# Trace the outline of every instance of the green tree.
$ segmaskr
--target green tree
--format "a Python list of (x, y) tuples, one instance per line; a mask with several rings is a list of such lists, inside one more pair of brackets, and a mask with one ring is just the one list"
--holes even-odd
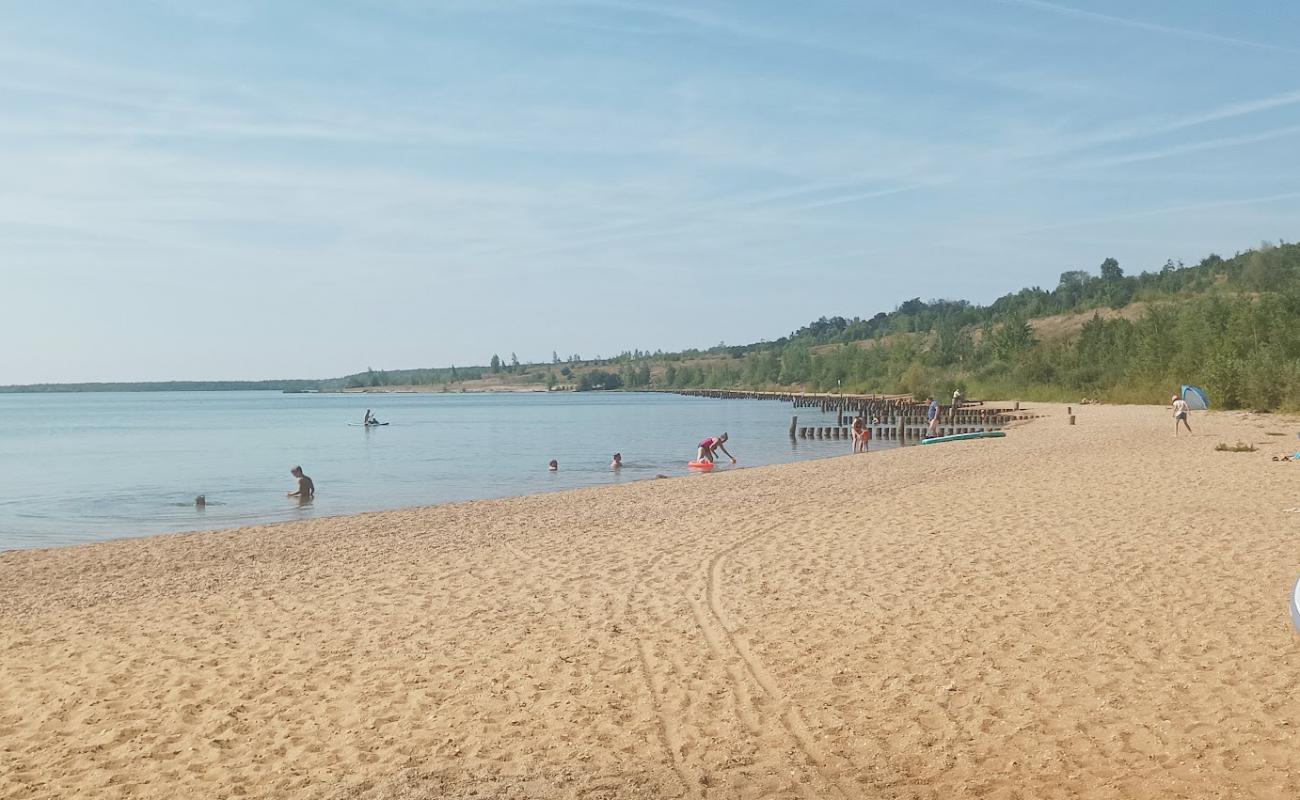
[(622, 387), (622, 379), (618, 374), (601, 370), (591, 370), (583, 375), (580, 379), (577, 391), (614, 390)]
[(501, 360), (498, 354), (493, 354), (490, 361), (490, 373), (497, 374), (501, 372)]
[(1022, 318), (1012, 318), (1003, 323), (994, 333), (990, 345), (995, 357), (1008, 362), (1012, 361), (1021, 353), (1027, 350), (1035, 344), (1035, 338), (1031, 326)]

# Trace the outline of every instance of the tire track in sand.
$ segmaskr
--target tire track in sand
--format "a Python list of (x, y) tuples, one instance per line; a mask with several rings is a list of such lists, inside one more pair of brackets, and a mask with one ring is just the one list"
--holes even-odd
[[(668, 694), (668, 677), (673, 668), (670, 663), (659, 668), (648, 643), (641, 637), (634, 635), (639, 674), (650, 699), (656, 720), (657, 738), (682, 786), (685, 796), (700, 798), (699, 780), (692, 780), (690, 772), (682, 756), (687, 740), (662, 699)], [(673, 555), (680, 547), (660, 550), (638, 567), (618, 610), (614, 611), (610, 624), (618, 632), (624, 626), (632, 630), (638, 589), (644, 584), (644, 578), (666, 556)], [(546, 565), (552, 575), (572, 565), (554, 557), (530, 555), (509, 540), (502, 544), (520, 563), (532, 562)]]
[[(820, 752), (796, 704), (782, 692), (777, 682), (742, 637), (738, 637), (723, 608), (723, 564), (727, 558), (749, 545), (784, 529), (789, 524), (784, 522), (767, 526), (755, 533), (745, 536), (713, 554), (707, 561), (706, 597), (707, 615), (700, 609), (698, 601), (691, 602), (697, 622), (710, 646), (723, 661), (729, 660), (722, 651), (729, 648), (744, 667), (744, 672), (767, 701), (779, 709), (777, 715), (790, 740), (825, 786), (839, 797), (853, 797), (856, 793), (842, 786), (831, 773), (827, 760)], [(891, 491), (904, 491), (923, 485), (926, 481), (909, 481), (887, 488)], [(954, 470), (943, 469), (934, 471), (932, 479), (943, 479)], [(788, 510), (797, 518), (804, 504), (790, 506)], [(738, 686), (732, 688), (738, 699), (750, 696)], [(822, 798), (826, 793), (813, 793), (804, 789), (805, 795)], [(728, 666), (727, 673), (737, 680), (737, 671)], [(751, 698), (749, 702), (756, 713), (762, 710)], [(721, 637), (711, 628), (715, 626), (722, 632)]]
[(678, 726), (674, 724), (660, 697), (666, 694), (665, 671), (655, 670), (649, 646), (643, 639), (637, 638), (636, 644), (641, 666), (641, 674), (651, 698), (651, 702), (658, 720), (658, 732), (662, 745), (669, 755), (671, 763), (687, 794), (694, 797), (702, 797), (698, 789), (698, 781), (692, 781), (681, 755), (685, 743)]
[[(666, 678), (672, 668), (669, 664), (658, 670), (649, 645), (640, 635), (634, 635), (639, 664), (640, 676), (650, 698), (657, 722), (657, 733), (662, 747), (667, 753), (673, 769), (681, 783), (685, 795), (698, 798), (703, 796), (698, 779), (693, 781), (683, 757), (685, 738), (681, 732), (681, 726), (675, 722), (664, 701), (668, 691)], [(636, 596), (640, 587), (644, 585), (646, 576), (668, 555), (672, 555), (678, 548), (670, 548), (657, 552), (640, 567), (629, 584), (629, 588), (624, 600), (619, 618), (631, 628)]]
[[(706, 561), (705, 603), (703, 607), (697, 600), (690, 601), (696, 621), (712, 651), (724, 663), (733, 683), (732, 691), (738, 703), (750, 706), (748, 715), (742, 710), (740, 715), (755, 736), (761, 735), (762, 726), (759, 721), (766, 712), (776, 717), (787, 738), (802, 757), (802, 768), (809, 768), (825, 787), (825, 791), (814, 791), (811, 787), (801, 786), (799, 791), (807, 797), (819, 798), (831, 795), (848, 798), (852, 795), (830, 774), (826, 758), (822, 756), (804, 722), (798, 708), (780, 689), (776, 681), (743, 641), (736, 636), (722, 609), (722, 565), (726, 558), (746, 546), (785, 527), (781, 524), (771, 526), (743, 538), (715, 553)], [(762, 703), (754, 701), (754, 693), (761, 697)], [(757, 691), (752, 692), (744, 686), (748, 683)]]

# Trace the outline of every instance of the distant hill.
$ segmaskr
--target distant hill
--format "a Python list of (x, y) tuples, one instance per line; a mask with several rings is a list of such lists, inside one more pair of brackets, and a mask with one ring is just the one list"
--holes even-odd
[(609, 358), (585, 360), (576, 355), (533, 364), (493, 355), (487, 366), (375, 370), (319, 381), (107, 383), (0, 387), (0, 391), (334, 390), (377, 390), (409, 388), (437, 391), (487, 391), (517, 389), (654, 389), (721, 388), (790, 389), (946, 396), (959, 387), (967, 397), (1016, 397), (1045, 400), (1078, 400), (1084, 397), (1119, 402), (1165, 402), (1181, 382), (1205, 386), (1216, 408), (1300, 409), (1300, 245), (1278, 242), (1224, 258), (1211, 254), (1194, 266), (1167, 261), (1160, 269), (1127, 276), (1115, 258), (1102, 261), (1096, 274), (1078, 269), (1062, 272), (1054, 289), (1025, 288), (982, 306), (959, 300), (914, 298), (870, 317), (824, 317), (776, 340), (671, 353), (631, 351)]
[(1074, 270), (1062, 273), (1055, 289), (1026, 288), (982, 306), (958, 300), (907, 300), (893, 311), (866, 318), (822, 318), (776, 341), (665, 356), (662, 388), (780, 387), (945, 396), (960, 387), (967, 396), (1023, 397), (1029, 399), (1078, 400), (1085, 397), (1121, 402), (1165, 402), (1181, 383), (1204, 385), (1216, 407), (1267, 409), (1300, 407), (1300, 244), (1272, 243), (1225, 259), (1213, 254), (1192, 266), (1169, 262), (1156, 271), (1127, 276), (1114, 258), (1102, 261), (1097, 274)]

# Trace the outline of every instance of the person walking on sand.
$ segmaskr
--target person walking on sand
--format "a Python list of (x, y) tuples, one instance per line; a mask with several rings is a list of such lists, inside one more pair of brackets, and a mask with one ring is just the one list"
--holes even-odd
[(928, 424), (928, 437), (934, 437), (938, 435), (939, 417), (939, 404), (932, 396), (928, 402), (927, 414)]
[(291, 471), (291, 475), (297, 479), (298, 483), (298, 487), (297, 491), (287, 493), (287, 497), (294, 497), (298, 498), (300, 502), (306, 502), (314, 498), (315, 489), (313, 480), (304, 473), (301, 466), (295, 466)]
[(1173, 409), (1173, 415), (1175, 422), (1175, 435), (1178, 436), (1179, 426), (1180, 422), (1185, 427), (1189, 435), (1192, 433), (1188, 420), (1190, 412), (1190, 409), (1187, 403), (1182, 397), (1176, 395), (1171, 398)]
[(868, 440), (865, 426), (861, 416), (854, 418), (851, 429), (853, 444), (852, 453), (865, 452)]
[(706, 438), (699, 443), (698, 448), (697, 460), (712, 463), (715, 461), (715, 454), (716, 450), (721, 449), (731, 460), (733, 464), (736, 463), (736, 459), (725, 447), (725, 443), (728, 439), (728, 434), (725, 432), (718, 436)]

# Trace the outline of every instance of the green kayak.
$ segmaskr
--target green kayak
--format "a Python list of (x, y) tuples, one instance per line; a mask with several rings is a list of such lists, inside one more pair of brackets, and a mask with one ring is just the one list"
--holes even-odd
[(923, 439), (921, 444), (928, 444), (967, 440), (986, 438), (998, 438), (1005, 437), (1005, 432), (999, 431), (986, 431), (961, 434), (956, 434)]

